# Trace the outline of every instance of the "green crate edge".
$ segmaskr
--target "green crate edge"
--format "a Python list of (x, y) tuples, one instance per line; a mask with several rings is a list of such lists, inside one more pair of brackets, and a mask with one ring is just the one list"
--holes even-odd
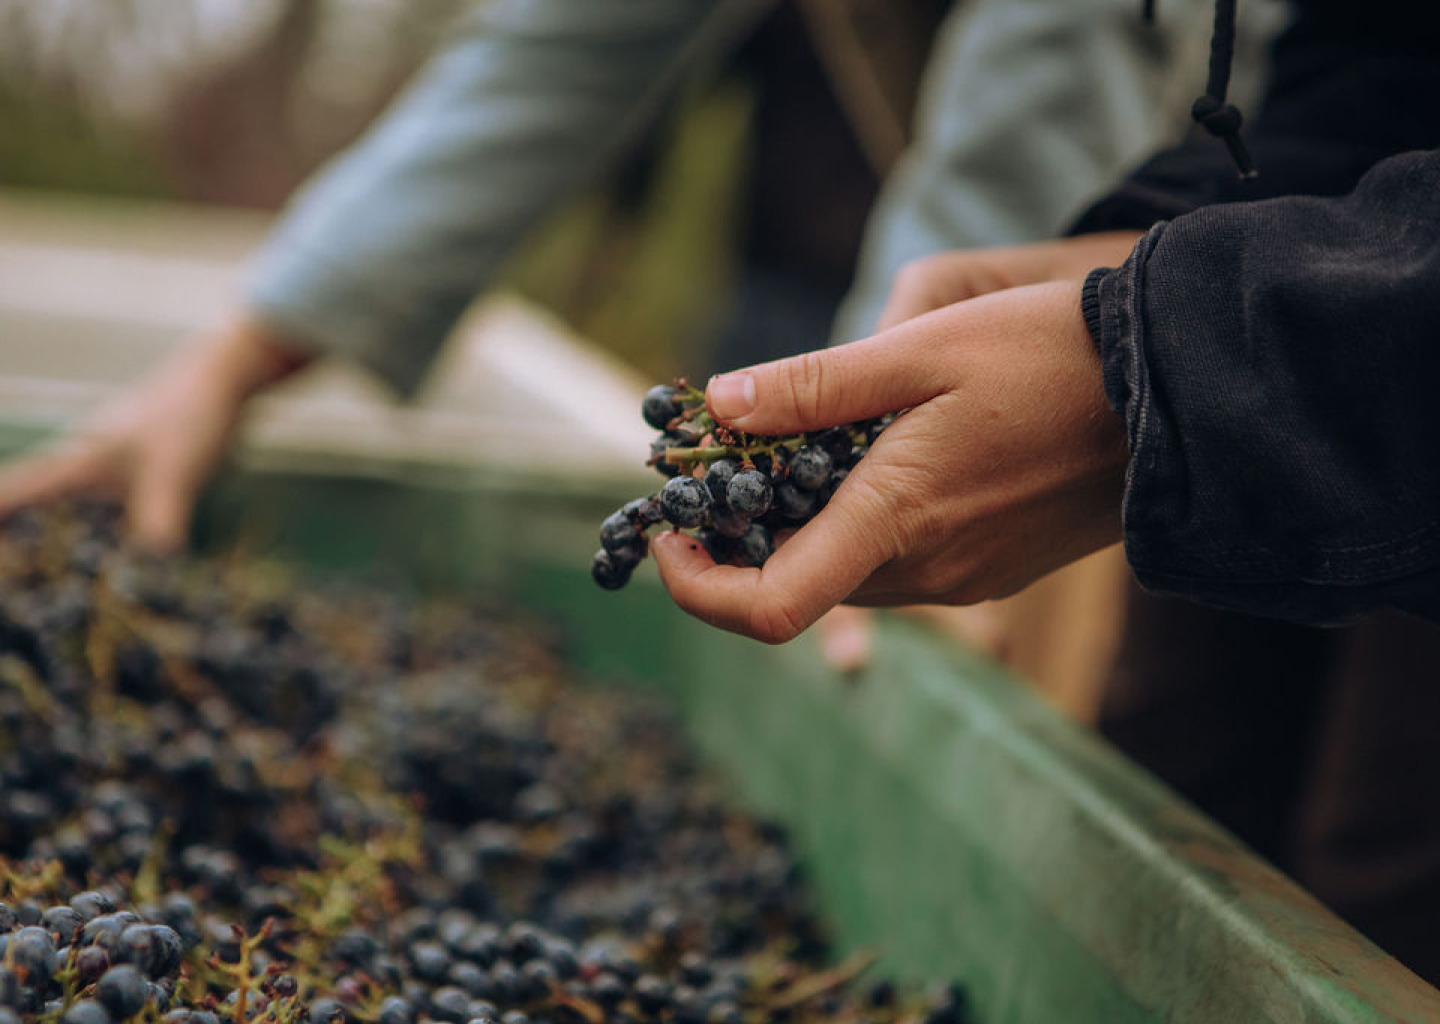
[[(585, 568), (599, 518), (634, 491), (588, 478), (300, 453), (256, 453), (211, 489), (197, 518), (195, 541), (200, 547), (234, 546), (302, 561), (323, 570), (401, 578), (422, 588), (506, 595), (561, 626), (581, 667), (601, 677), (649, 686), (670, 698), (701, 748), (748, 802), (789, 826), (827, 919), (843, 947), (880, 949), (885, 968), (903, 977), (953, 977), (967, 985), (982, 1024), (1175, 1022), (1296, 1024), (1440, 1021), (1440, 995), (1167, 790), (987, 663), (959, 652), (914, 623), (883, 615), (872, 665), (851, 679), (824, 668), (810, 638), (772, 649), (713, 631), (674, 611), (650, 575), (615, 595), (593, 588)], [(0, 425), (0, 455), (31, 447), (41, 434), (31, 427)]]

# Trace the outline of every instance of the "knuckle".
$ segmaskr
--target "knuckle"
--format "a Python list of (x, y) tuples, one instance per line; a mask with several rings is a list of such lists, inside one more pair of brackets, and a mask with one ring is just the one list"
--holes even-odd
[(954, 567), (947, 563), (937, 560), (926, 560), (913, 571), (912, 578), (913, 585), (920, 594), (931, 596), (953, 593), (958, 583)]
[(895, 275), (895, 286), (896, 290), (913, 288), (922, 285), (929, 277), (935, 264), (935, 258), (931, 256), (923, 256), (909, 259), (899, 267)]
[(748, 632), (751, 637), (764, 643), (772, 645), (782, 644), (794, 639), (803, 631), (805, 624), (798, 612), (785, 601), (761, 600), (753, 606), (750, 615)]
[(788, 361), (784, 383), (790, 404), (796, 415), (807, 422), (815, 421), (824, 408), (823, 389), (825, 382), (824, 355), (820, 352), (806, 352)]

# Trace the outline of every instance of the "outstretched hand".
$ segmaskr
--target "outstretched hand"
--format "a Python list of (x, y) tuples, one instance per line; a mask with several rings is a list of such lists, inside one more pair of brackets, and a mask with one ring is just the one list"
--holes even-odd
[(208, 478), (223, 457), (249, 396), (307, 364), (308, 358), (279, 344), (260, 325), (242, 321), (177, 353), (140, 384), (103, 409), (50, 450), (0, 467), (0, 518), (20, 508), (70, 496), (106, 494), (124, 501), (130, 533), (139, 544), (161, 552), (177, 549), (185, 540), (194, 503)]
[[(817, 517), (787, 539), (760, 570), (715, 565), (701, 547), (678, 533), (661, 534), (652, 546), (664, 583), (679, 606), (709, 623), (774, 644), (791, 640), (836, 604), (972, 603), (1013, 593), (1035, 579), (1118, 539), (1126, 453), (1122, 424), (1104, 401), (1097, 357), (1080, 312), (1080, 278), (1089, 267), (1122, 259), (1134, 236), (1104, 236), (1082, 251), (1079, 243), (1003, 251), (1002, 266), (988, 262), (985, 274), (966, 274), (965, 266), (940, 268), (951, 286), (926, 289), (924, 295), (965, 299), (904, 321), (868, 339), (712, 378), (706, 400), (716, 421), (753, 434), (795, 434), (904, 409)], [(933, 298), (906, 299), (898, 287), (891, 306), (923, 307)], [(1013, 285), (1054, 274), (1068, 279)], [(985, 254), (967, 254), (971, 268)], [(1000, 283), (988, 295), (983, 280)]]

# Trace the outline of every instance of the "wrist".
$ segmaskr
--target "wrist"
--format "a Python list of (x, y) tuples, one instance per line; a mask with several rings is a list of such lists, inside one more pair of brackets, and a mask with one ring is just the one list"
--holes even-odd
[(217, 371), (212, 378), (220, 384), (227, 399), (237, 404), (291, 376), (311, 363), (314, 357), (303, 348), (251, 316), (243, 315), (228, 325), (202, 345), (202, 358), (211, 363)]

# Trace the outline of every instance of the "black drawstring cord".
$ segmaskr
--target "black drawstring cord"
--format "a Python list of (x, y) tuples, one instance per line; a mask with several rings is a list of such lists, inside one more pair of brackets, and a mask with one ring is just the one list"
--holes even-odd
[(1257, 170), (1239, 134), (1243, 119), (1239, 109), (1225, 101), (1233, 59), (1237, 0), (1217, 0), (1206, 91), (1192, 106), (1192, 117), (1212, 134), (1221, 138), (1227, 147), (1242, 179), (1254, 179), (1257, 175)]
[[(1224, 142), (1242, 179), (1249, 180), (1258, 177), (1258, 172), (1251, 157), (1240, 136), (1243, 119), (1238, 107), (1225, 102), (1233, 59), (1236, 24), (1237, 0), (1216, 0), (1206, 92), (1193, 103), (1191, 113), (1195, 121)], [(1156, 0), (1143, 0), (1143, 16), (1148, 23), (1154, 20)]]

